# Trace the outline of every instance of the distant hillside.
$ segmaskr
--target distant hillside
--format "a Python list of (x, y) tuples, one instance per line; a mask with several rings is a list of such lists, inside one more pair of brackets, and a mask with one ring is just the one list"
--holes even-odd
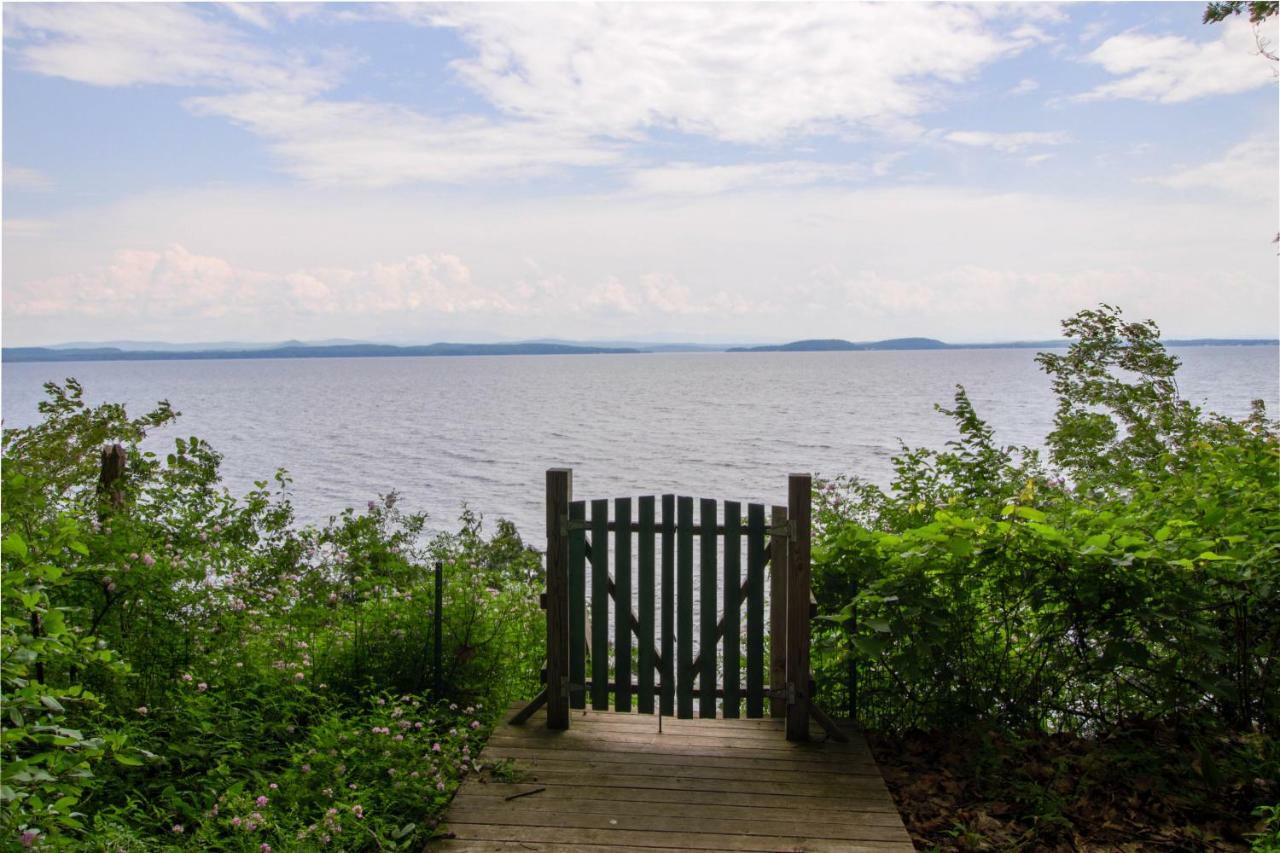
[[(785, 344), (728, 348), (728, 352), (794, 352), (861, 351), (936, 350), (965, 349), (1056, 349), (1069, 347), (1071, 341), (1062, 339), (1058, 340), (993, 343), (978, 343), (950, 344), (936, 339), (919, 337), (910, 337), (858, 343), (840, 339), (817, 339), (796, 341)], [(1173, 339), (1162, 342), (1169, 347), (1234, 346), (1280, 346), (1280, 339), (1213, 339)]]
[(110, 347), (67, 349), (44, 347), (28, 347), (6, 348), (2, 351), (2, 360), (10, 362), (135, 361), (168, 360), (262, 359), (297, 358), (470, 356), (487, 355), (557, 355), (637, 353), (637, 349), (578, 346), (544, 343), (471, 344), (461, 343), (437, 343), (423, 346), (400, 346), (369, 344), (319, 345), (287, 345), (265, 349), (178, 351), (133, 351)]
[(912, 337), (864, 343), (856, 343), (841, 339), (818, 339), (804, 340), (778, 345), (730, 348), (728, 352), (800, 352), (898, 350), (943, 349), (951, 346), (941, 341), (927, 338)]

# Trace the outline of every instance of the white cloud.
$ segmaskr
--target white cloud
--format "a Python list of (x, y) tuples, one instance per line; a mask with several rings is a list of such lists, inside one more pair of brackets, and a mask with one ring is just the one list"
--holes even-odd
[(13, 4), (5, 9), (6, 39), (6, 53), (12, 48), (22, 67), (35, 72), (99, 86), (125, 86), (143, 84), (317, 93), (335, 84), (341, 69), (341, 62), (318, 63), (296, 55), (281, 54), (252, 44), (236, 29), (216, 20), (197, 5), (75, 3), (71, 4)]
[(334, 324), (347, 328), (365, 318), (373, 322), (443, 319), (470, 316), (489, 322), (505, 316), (529, 317), (705, 315), (712, 312), (747, 313), (763, 310), (760, 304), (719, 290), (699, 299), (672, 274), (648, 273), (627, 280), (609, 273), (600, 284), (570, 282), (561, 274), (532, 285), (525, 281), (478, 285), (469, 266), (454, 254), (417, 254), (394, 262), (374, 262), (359, 267), (319, 266), (276, 273), (234, 263), (220, 256), (194, 253), (176, 244), (162, 250), (117, 250), (107, 264), (84, 271), (5, 283), (4, 312), (23, 323), (45, 319), (74, 324), (77, 318), (104, 318), (133, 326), (148, 323), (172, 329), (187, 324), (231, 323), (235, 327), (262, 317), (291, 317), (294, 322)]
[(53, 223), (48, 220), (25, 218), (6, 218), (3, 222), (3, 235), (5, 239), (17, 239), (36, 236), (46, 233), (52, 228)]
[[(1157, 319), (1170, 335), (1272, 335), (1280, 302), (1275, 273), (1275, 200), (1195, 194), (1156, 198), (1082, 192), (1064, 197), (1028, 193), (853, 185), (745, 190), (718, 195), (526, 196), (520, 199), (430, 192), (371, 193), (293, 186), (256, 190), (231, 188), (156, 193), (58, 215), (47, 231), (6, 243), (3, 262), (5, 339), (15, 344), (101, 337), (102, 319), (115, 316), (115, 327), (172, 339), (375, 337), (465, 339), (467, 329), (514, 337), (583, 337), (584, 320), (598, 337), (628, 337), (657, 330), (700, 337), (844, 337), (857, 340), (917, 334), (970, 340), (1053, 336), (1060, 318), (1103, 297), (1109, 286), (1128, 313)], [(243, 298), (257, 313), (206, 317), (207, 300), (176, 314), (184, 303), (161, 287), (159, 300), (99, 299), (118, 247), (160, 248), (175, 244), (243, 272), (254, 287)], [(970, 282), (972, 304), (956, 297), (913, 315), (883, 303), (873, 315), (849, 306), (843, 283), (874, 272), (903, 301), (926, 285), (925, 302), (960, 284), (946, 276), (963, 267), (1006, 272), (1028, 290), (1005, 304), (980, 297), (985, 291)], [(103, 305), (103, 316), (15, 314), (12, 306), (41, 294), (27, 283), (80, 281), (99, 282), (75, 298)], [(372, 272), (426, 254), (433, 261), (433, 277), (449, 286), (445, 296), (427, 291), (418, 310), (373, 310), (378, 304), (407, 305), (386, 283), (397, 276)], [(614, 279), (622, 289), (611, 297), (636, 313), (586, 304), (594, 289)], [(802, 300), (783, 293), (826, 264), (843, 272), (818, 281)], [(465, 262), (471, 284), (441, 270), (441, 248)], [(446, 297), (456, 306), (453, 314), (428, 308)], [(382, 288), (363, 302), (355, 291)]]
[(863, 180), (872, 175), (882, 175), (888, 170), (888, 163), (879, 163), (872, 167), (855, 164), (843, 164), (797, 161), (786, 161), (758, 164), (708, 165), (681, 163), (635, 170), (630, 174), (630, 186), (640, 193), (663, 195), (693, 195), (714, 194), (743, 189), (758, 189), (841, 183)]
[(1039, 89), (1040, 85), (1036, 80), (1029, 78), (1024, 78), (1007, 92), (1007, 95), (1016, 96), (1030, 93)]
[(5, 163), (3, 167), (3, 189), (8, 190), (43, 191), (52, 189), (53, 183), (46, 174), (38, 170)]
[(453, 63), (463, 78), (506, 114), (547, 122), (579, 132), (631, 139), (650, 129), (669, 129), (733, 142), (772, 143), (794, 135), (896, 127), (940, 102), (946, 85), (966, 81), (988, 63), (1016, 53), (1039, 40), (1037, 33), (1007, 34), (993, 29), (1002, 23), (1014, 28), (1025, 17), (1015, 11), (1004, 21), (990, 21), (977, 11), (959, 6), (860, 4), (653, 4), (549, 5), (517, 15), (508, 6), (458, 4), (444, 7), (396, 6), (398, 12), (423, 24), (456, 26), (479, 54)]
[[(1200, 43), (1173, 35), (1157, 36), (1131, 31), (1108, 39), (1087, 55), (1086, 60), (1121, 78), (1100, 85), (1085, 93), (1075, 96), (1075, 100), (1135, 99), (1167, 103), (1180, 103), (1207, 96), (1239, 93), (1264, 86), (1277, 86), (1272, 63), (1259, 57), (1253, 27), (1243, 18), (1234, 18), (1216, 27), (1217, 39)], [(1262, 26), (1262, 34), (1274, 43), (1278, 24), (1275, 17)]]
[(1209, 189), (1250, 198), (1275, 200), (1277, 196), (1277, 165), (1280, 154), (1275, 137), (1256, 137), (1234, 146), (1220, 159), (1180, 170), (1170, 175), (1150, 178), (1146, 181), (1177, 189)]
[(993, 132), (979, 131), (954, 131), (946, 134), (945, 139), (958, 144), (975, 147), (989, 147), (1004, 153), (1016, 153), (1028, 147), (1065, 144), (1071, 139), (1063, 132)]
[[(673, 130), (732, 142), (770, 144), (808, 134), (876, 131), (911, 136), (921, 132), (912, 119), (942, 102), (950, 86), (971, 78), (985, 65), (1042, 41), (1043, 33), (1025, 22), (1051, 18), (1027, 9), (998, 17), (959, 6), (804, 5), (555, 5), (523, 10), (481, 4), (401, 5), (354, 12), (360, 16), (396, 16), (427, 26), (456, 28), (477, 53), (452, 63), (456, 73), (498, 108), (499, 117), (442, 117), (388, 103), (331, 98), (352, 59), (340, 53), (305, 56), (272, 49), (250, 36), (289, 17), (274, 9), (232, 3), (215, 9), (192, 5), (22, 5), (6, 11), (6, 45), (27, 70), (101, 86), (156, 84), (215, 90), (185, 101), (194, 112), (228, 118), (268, 140), (287, 172), (317, 183), (383, 187), (412, 182), (458, 182), (538, 174), (563, 166), (597, 166), (621, 161), (620, 143), (642, 142), (652, 131)], [(785, 164), (699, 177), (681, 170), (637, 176), (639, 183), (806, 183), (824, 177), (814, 166), (802, 171)], [(843, 181), (849, 169), (832, 168), (825, 175)]]
[(1045, 153), (1032, 155), (1025, 158), (1025, 164), (1033, 166), (1045, 162), (1053, 157), (1053, 154)]
[(327, 100), (257, 92), (192, 98), (185, 103), (197, 114), (224, 116), (270, 141), (285, 170), (306, 180), (322, 184), (342, 184), (376, 188), (417, 181), (447, 183), (501, 179), (544, 172), (555, 167), (609, 164), (620, 157), (616, 148), (526, 122), (495, 122), (477, 117), (439, 119), (411, 110), (386, 104)]
[(343, 316), (427, 311), (448, 314), (511, 311), (513, 306), (501, 295), (474, 287), (467, 268), (455, 255), (416, 255), (394, 263), (377, 263), (361, 269), (319, 268), (276, 274), (236, 265), (220, 257), (192, 253), (179, 244), (163, 250), (117, 250), (108, 265), (86, 271), (6, 284), (4, 311), (16, 317), (73, 317), (78, 315), (169, 320), (251, 317), (281, 312)]

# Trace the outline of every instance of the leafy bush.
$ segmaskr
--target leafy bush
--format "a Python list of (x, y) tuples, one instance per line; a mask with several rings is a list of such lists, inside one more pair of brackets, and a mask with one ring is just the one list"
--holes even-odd
[(961, 434), (945, 451), (905, 450), (895, 459), (896, 479), (889, 492), (855, 481), (835, 481), (820, 488), (814, 578), (830, 622), (814, 643), (831, 702), (849, 699), (831, 687), (852, 658), (858, 715), (875, 728), (950, 726), (981, 720), (1009, 728), (1029, 726), (1097, 733), (1141, 719), (1192, 722), (1275, 733), (1280, 724), (1280, 445), (1260, 405), (1242, 422), (1203, 413), (1177, 396), (1176, 359), (1164, 350), (1153, 323), (1125, 323), (1118, 310), (1105, 305), (1064, 322), (1064, 331), (1079, 338), (1066, 353), (1038, 356), (1059, 399), (1054, 431), (1047, 437), (1048, 464), (1031, 450), (1000, 447), (959, 388), (951, 411)]
[[(402, 513), (394, 492), (334, 518), (321, 528), (296, 528), (283, 471), (237, 500), (218, 484), (219, 454), (197, 438), (179, 438), (164, 459), (139, 449), (144, 435), (178, 417), (166, 403), (134, 420), (119, 405), (87, 406), (78, 383), (50, 384), (41, 424), (4, 434), (3, 499), (3, 824), (0, 836), (14, 845), (132, 850), (168, 846), (231, 850), (336, 846), (347, 849), (419, 847), (461, 774), (474, 769), (480, 736), (516, 694), (534, 691), (541, 654), (534, 590), (541, 562), (506, 522), (487, 537), (478, 518), (465, 512), (461, 532), (427, 538), (423, 515)], [(434, 562), (444, 567), (442, 668), (434, 672)], [(116, 442), (128, 463), (119, 477), (98, 475), (114, 468), (121, 452), (100, 453)]]

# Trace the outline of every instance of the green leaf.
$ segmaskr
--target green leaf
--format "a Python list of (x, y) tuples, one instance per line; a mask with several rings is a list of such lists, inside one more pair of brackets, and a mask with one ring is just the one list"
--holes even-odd
[(39, 697), (41, 703), (45, 708), (58, 713), (65, 713), (65, 708), (58, 702), (56, 698), (50, 695), (43, 695)]
[(9, 555), (15, 555), (21, 559), (26, 559), (29, 553), (27, 544), (21, 535), (17, 531), (13, 531), (0, 542), (0, 552)]
[(877, 657), (887, 648), (890, 642), (889, 638), (884, 638), (872, 635), (861, 635), (854, 638), (854, 644), (857, 650), (868, 656)]
[(1032, 522), (1044, 522), (1047, 518), (1047, 514), (1039, 510), (1025, 506), (1016, 506), (1013, 510), (1013, 514), (1019, 517)]

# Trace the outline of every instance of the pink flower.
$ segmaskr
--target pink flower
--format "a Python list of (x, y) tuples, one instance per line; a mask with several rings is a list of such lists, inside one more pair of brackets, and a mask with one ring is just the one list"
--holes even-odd
[(278, 788), (278, 784), (273, 782), (269, 784), (269, 789), (273, 790), (277, 790)]
[(189, 683), (193, 681), (193, 676), (188, 673), (182, 675), (182, 680)]
[(197, 688), (198, 692), (204, 692), (208, 689), (208, 685), (204, 682), (197, 683)]
[(364, 815), (364, 812), (362, 806), (357, 804), (352, 807), (352, 811), (355, 816), (362, 819)]
[(271, 853), (271, 848), (269, 844), (265, 842), (260, 845), (260, 853)]
[(439, 782), (437, 782), (436, 788), (440, 791), (444, 791), (445, 789), (445, 785), (443, 781)]
[(474, 730), (480, 728), (480, 722), (477, 720), (473, 720), (470, 724), (470, 728)]
[(311, 772), (311, 766), (308, 764), (303, 764), (300, 769), (302, 773), (306, 774)]
[(438, 742), (433, 744), (432, 749), (433, 752), (440, 753), (441, 751), (441, 746)]
[(171, 832), (175, 834), (181, 834), (185, 832), (183, 824), (174, 824), (171, 829)]
[(31, 847), (38, 836), (38, 832), (36, 830), (28, 829), (21, 834), (19, 840), (24, 847)]
[(142, 716), (146, 716), (148, 714), (148, 710), (147, 706), (143, 705), (144, 706), (140, 706), (136, 709), (136, 713)]
[(258, 807), (264, 807), (269, 803), (269, 799), (266, 795), (261, 795), (256, 798), (255, 802)]
[(296, 672), (293, 677), (295, 681), (301, 681), (305, 679), (304, 673), (300, 672)]
[(231, 825), (236, 828), (239, 828), (242, 822), (241, 818), (237, 816), (231, 819)]
[(154, 566), (156, 561), (154, 557), (148, 553), (144, 553), (141, 558), (141, 562), (147, 567), (149, 568)]

